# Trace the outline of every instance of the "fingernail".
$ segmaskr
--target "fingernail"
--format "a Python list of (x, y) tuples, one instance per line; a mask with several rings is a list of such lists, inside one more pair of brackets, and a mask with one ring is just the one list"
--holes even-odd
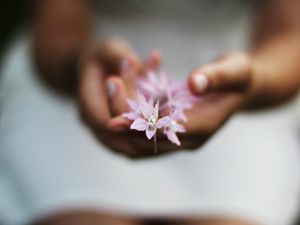
[(121, 63), (121, 70), (123, 71), (127, 71), (129, 67), (129, 61), (127, 59), (123, 59)]
[(201, 93), (205, 92), (208, 86), (208, 81), (207, 77), (203, 74), (197, 74), (196, 76), (195, 74), (194, 80), (198, 91)]
[(121, 71), (124, 73), (128, 73), (132, 71), (133, 64), (131, 60), (129, 59), (123, 59), (121, 63)]
[(109, 97), (113, 96), (115, 94), (117, 89), (116, 84), (112, 81), (108, 81), (106, 86), (107, 92)]

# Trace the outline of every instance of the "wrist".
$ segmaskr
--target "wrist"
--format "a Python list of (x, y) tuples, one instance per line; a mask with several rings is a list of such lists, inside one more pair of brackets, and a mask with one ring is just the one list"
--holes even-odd
[(76, 93), (76, 91), (78, 84), (78, 75), (77, 66), (78, 60), (83, 51), (81, 47), (74, 47), (67, 50), (58, 52), (58, 51), (54, 54), (48, 54), (35, 46), (34, 53), (34, 60), (38, 71), (38, 75), (44, 83), (44, 84), (60, 94), (65, 95), (71, 96)]
[(249, 68), (248, 72), (249, 82), (247, 88), (245, 89), (244, 100), (242, 106), (243, 109), (250, 109), (254, 107), (254, 105), (257, 105), (257, 101), (261, 88), (261, 83), (262, 83), (259, 76), (257, 76), (257, 64), (253, 55), (249, 54), (247, 55), (249, 62)]

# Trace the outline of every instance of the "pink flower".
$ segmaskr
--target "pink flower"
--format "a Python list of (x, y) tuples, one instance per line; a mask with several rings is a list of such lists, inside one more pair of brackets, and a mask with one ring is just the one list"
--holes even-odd
[(160, 73), (160, 75), (158, 78), (157, 76), (153, 71), (149, 71), (147, 74), (147, 77), (144, 79), (140, 79), (137, 83), (138, 88), (147, 96), (150, 96), (154, 98), (160, 98), (166, 95), (166, 91), (170, 86), (171, 83), (169, 78), (168, 77), (165, 73)]
[(186, 109), (190, 109), (193, 107), (193, 103), (198, 100), (198, 98), (192, 95), (188, 88), (186, 83), (181, 83), (177, 82), (179, 83), (175, 83), (168, 89), (167, 93), (168, 99), (167, 104), (168, 102), (169, 107), (173, 108), (174, 110), (179, 109), (183, 110)]
[(141, 114), (141, 115), (134, 120), (130, 128), (133, 129), (140, 131), (146, 131), (146, 135), (148, 139), (150, 139), (155, 135), (157, 130), (161, 125), (162, 121), (165, 118), (158, 119), (159, 113), (159, 102), (157, 102), (153, 108), (153, 105), (149, 103), (144, 104), (144, 108), (140, 108)]
[[(129, 112), (123, 114), (124, 117), (133, 121), (130, 128), (140, 131), (145, 131), (147, 138), (150, 139), (154, 136), (155, 150), (156, 148), (156, 140), (155, 135), (158, 129), (163, 129), (164, 133), (171, 142), (180, 145), (180, 142), (177, 136), (177, 133), (185, 132), (184, 127), (177, 122), (180, 120), (187, 121), (187, 118), (184, 113), (184, 110), (192, 109), (193, 103), (199, 99), (191, 95), (186, 83), (172, 82), (165, 73), (161, 73), (158, 78), (154, 72), (148, 72), (147, 77), (137, 81), (137, 100), (128, 99), (128, 103), (130, 110)], [(164, 114), (169, 112), (169, 116), (162, 117), (161, 114)]]
[(177, 132), (181, 133), (185, 132), (185, 128), (180, 124), (179, 125), (177, 121), (180, 119), (180, 112), (178, 111), (173, 111), (170, 115), (161, 119), (160, 124), (156, 127), (160, 128), (164, 127), (164, 132), (169, 140), (173, 143), (180, 145), (180, 142), (176, 134)]
[(184, 111), (185, 110), (191, 109), (193, 106), (194, 102), (196, 102), (199, 98), (192, 95), (188, 88), (186, 83), (182, 83), (176, 82), (178, 83), (174, 83), (166, 90), (167, 96), (167, 100), (161, 106), (161, 110), (169, 109), (169, 110), (173, 111), (177, 111), (179, 115), (179, 120), (187, 121), (187, 117), (185, 116)]
[(129, 106), (130, 110), (129, 112), (123, 114), (123, 118), (124, 117), (130, 120), (134, 120), (142, 115), (142, 109), (146, 107), (148, 103), (153, 105), (153, 101), (154, 102), (152, 98), (151, 97), (147, 103), (147, 101), (145, 97), (141, 92), (137, 91), (137, 101), (131, 100), (132, 99), (127, 99), (127, 102)]

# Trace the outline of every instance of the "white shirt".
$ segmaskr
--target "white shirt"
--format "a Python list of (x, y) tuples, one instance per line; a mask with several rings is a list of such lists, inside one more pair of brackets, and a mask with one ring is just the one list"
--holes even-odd
[[(297, 210), (297, 201), (299, 186), (299, 119), (294, 102), (275, 109), (251, 114), (237, 114), (205, 145), (195, 152), (180, 151), (176, 153), (158, 158), (134, 161), (112, 152), (98, 142), (80, 121), (77, 107), (73, 102), (61, 98), (41, 84), (37, 78), (30, 56), (30, 46), (22, 37), (20, 42), (16, 43), (6, 58), (2, 74), (0, 129), (0, 217), (5, 224), (20, 224), (38, 217), (60, 211), (83, 207), (117, 211), (139, 214), (198, 215), (217, 215), (244, 218), (256, 222), (270, 225), (289, 224), (294, 217)], [(152, 5), (147, 13), (119, 15), (105, 14), (100, 18), (101, 34), (125, 37), (142, 56), (153, 47), (161, 48), (164, 55), (164, 69), (183, 80), (190, 70), (210, 60), (224, 51), (244, 46), (247, 28), (240, 18), (232, 15), (231, 19), (219, 21), (215, 23), (203, 19), (205, 11), (198, 13), (191, 1), (155, 1), (157, 5)], [(157, 10), (167, 3), (171, 4), (168, 13), (164, 14), (162, 10)], [(189, 14), (180, 15), (180, 10), (188, 10)]]

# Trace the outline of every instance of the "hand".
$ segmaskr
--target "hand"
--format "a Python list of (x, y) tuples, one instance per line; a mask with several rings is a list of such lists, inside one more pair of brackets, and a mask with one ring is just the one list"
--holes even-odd
[[(93, 132), (97, 138), (111, 149), (129, 156), (134, 157), (138, 150), (133, 148), (127, 133), (118, 132), (121, 128), (128, 125), (128, 121), (120, 127), (112, 129), (108, 127), (111, 122), (114, 123), (113, 117), (117, 116), (128, 110), (127, 98), (134, 98), (135, 92), (135, 80), (146, 70), (153, 69), (157, 69), (160, 63), (160, 55), (157, 51), (153, 51), (146, 62), (142, 63), (129, 47), (125, 43), (118, 41), (109, 41), (100, 46), (94, 47), (87, 51), (82, 56), (79, 63), (80, 76), (79, 83), (79, 92), (78, 94), (81, 112), (83, 120)], [(128, 65), (122, 65), (125, 59)], [(135, 139), (135, 135), (128, 135)], [(125, 66), (127, 68), (121, 68)]]
[[(199, 101), (195, 103), (194, 108), (186, 112), (189, 122), (183, 123), (187, 132), (179, 135), (181, 143), (180, 147), (171, 143), (162, 135), (158, 135), (158, 155), (173, 152), (179, 149), (188, 149), (192, 150), (196, 149), (205, 143), (223, 124), (229, 117), (241, 107), (246, 100), (250, 92), (251, 80), (251, 66), (250, 59), (245, 54), (235, 53), (226, 56), (213, 63), (201, 67), (192, 72), (188, 80), (190, 89), (193, 94), (202, 97)], [(126, 120), (119, 116), (113, 119), (109, 123), (110, 130), (117, 130), (123, 127), (123, 131), (120, 135), (126, 137), (127, 149), (131, 151), (130, 157), (139, 158), (149, 156), (155, 156), (154, 151), (153, 142), (146, 139), (144, 133), (132, 131), (128, 130), (129, 124)]]
[(189, 87), (192, 93), (202, 97), (194, 106), (191, 110), (186, 112), (187, 116), (190, 119), (184, 125), (187, 130), (185, 135), (198, 141), (195, 147), (199, 147), (216, 132), (217, 132), (230, 116), (242, 107), (246, 103), (252, 92), (252, 67), (250, 57), (245, 54), (239, 53), (233, 53), (221, 58), (215, 62), (201, 67), (192, 72), (188, 79)]
[[(86, 90), (86, 94), (81, 94), (84, 98), (83, 103), (88, 103), (84, 108), (83, 112), (89, 113), (89, 119), (94, 118), (93, 120), (86, 120), (98, 138), (111, 149), (117, 152), (133, 158), (141, 158), (159, 155), (172, 152), (179, 149), (195, 149), (205, 143), (221, 126), (245, 101), (249, 92), (251, 77), (251, 66), (249, 58), (242, 54), (231, 54), (209, 65), (203, 66), (192, 73), (189, 78), (189, 85), (192, 92), (196, 95), (202, 95), (201, 101), (197, 102), (192, 110), (185, 112), (190, 120), (184, 124), (187, 132), (181, 135), (180, 134), (181, 146), (177, 146), (171, 143), (162, 135), (158, 135), (158, 154), (154, 154), (154, 147), (153, 142), (146, 139), (144, 133), (129, 130), (130, 123), (120, 115), (128, 110), (126, 99), (133, 96), (131, 92), (136, 89), (130, 83), (125, 81), (130, 77), (138, 77), (138, 71), (131, 68), (130, 73), (126, 72), (117, 76), (108, 77), (104, 83), (102, 79), (99, 79), (102, 70), (98, 70), (98, 75), (88, 72), (84, 73), (92, 75), (88, 80), (86, 74), (81, 86), (91, 83), (81, 90)], [(152, 56), (152, 60), (148, 61), (156, 62), (155, 57)], [(107, 89), (105, 85), (112, 87)], [(105, 99), (100, 102), (99, 99)], [(92, 65), (89, 69), (93, 69)]]

